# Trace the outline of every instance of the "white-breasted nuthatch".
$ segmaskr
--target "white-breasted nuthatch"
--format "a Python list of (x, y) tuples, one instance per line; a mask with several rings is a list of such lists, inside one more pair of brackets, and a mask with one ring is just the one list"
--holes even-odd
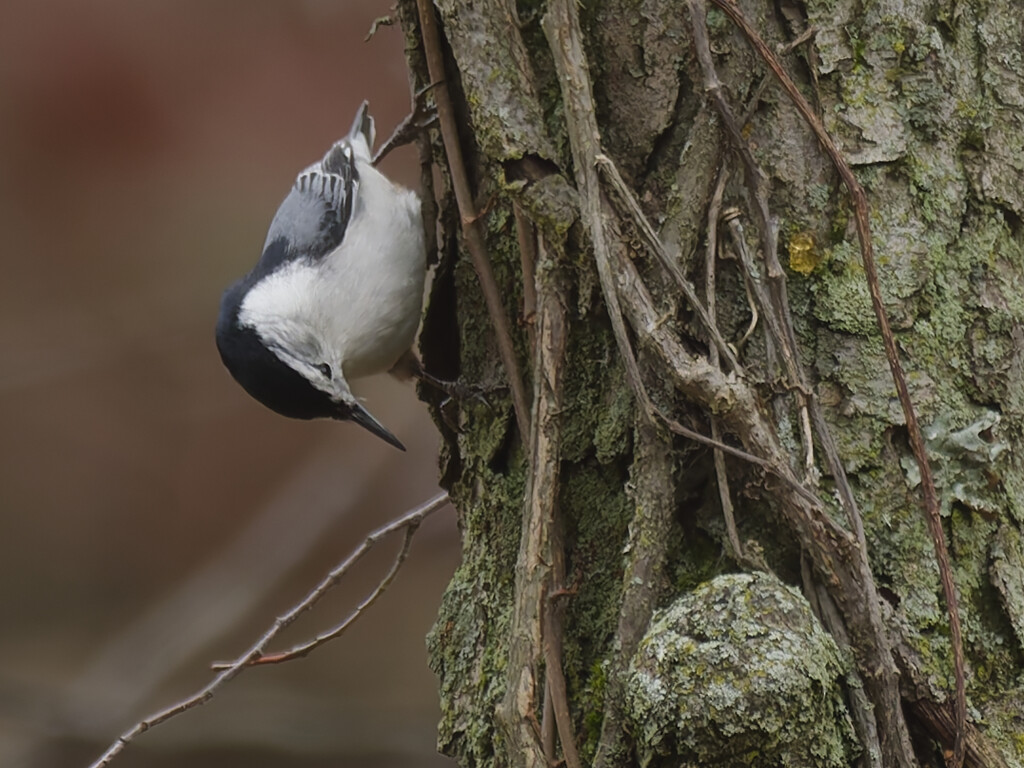
[(365, 101), (360, 107), (349, 135), (333, 145), (321, 161), (302, 171), (272, 220), (261, 257), (253, 270), (223, 293), (216, 330), (217, 346), (226, 368), (250, 395), (279, 414), (300, 419), (327, 417), (355, 422), (403, 451), (402, 443), (361, 405), (348, 387), (351, 380), (388, 370), (411, 348), (421, 315), (426, 265), (419, 199), (415, 193), (392, 183), (372, 165), (374, 124)]

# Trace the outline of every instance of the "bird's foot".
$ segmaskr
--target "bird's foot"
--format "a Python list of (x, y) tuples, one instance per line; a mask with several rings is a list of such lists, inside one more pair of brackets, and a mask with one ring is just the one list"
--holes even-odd
[(420, 380), (445, 394), (454, 401), (463, 402), (472, 399), (487, 405), (487, 401), (484, 395), (485, 391), (483, 387), (466, 384), (462, 382), (440, 379), (422, 370), (416, 375)]
[(509, 390), (506, 385), (487, 387), (439, 378), (427, 372), (416, 354), (410, 349), (405, 352), (387, 372), (400, 381), (404, 381), (414, 378), (434, 388), (447, 396), (445, 402), (452, 401), (459, 403), (473, 400), (491, 407), (485, 395), (492, 392)]

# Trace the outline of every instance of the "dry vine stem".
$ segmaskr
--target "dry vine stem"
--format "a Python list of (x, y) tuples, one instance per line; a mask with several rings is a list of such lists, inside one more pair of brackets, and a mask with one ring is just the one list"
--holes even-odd
[[(511, 620), (505, 698), (498, 708), (498, 718), (509, 747), (509, 754), (518, 756), (521, 765), (533, 768), (548, 768), (541, 742), (535, 706), (540, 688), (540, 663), (544, 656), (544, 619), (547, 596), (552, 593), (553, 561), (555, 557), (554, 535), (560, 474), (561, 420), (566, 342), (566, 314), (558, 273), (547, 253), (547, 247), (540, 247), (537, 268), (537, 342), (534, 357), (534, 407), (529, 454), (531, 465), (527, 480), (526, 501), (515, 577), (514, 602)], [(548, 672), (551, 697), (565, 756), (569, 759), (575, 758), (575, 742), (559, 710), (566, 712), (564, 682), (561, 678), (561, 660), (550, 658)]]
[(789, 457), (761, 412), (756, 395), (741, 379), (728, 376), (702, 356), (691, 354), (661, 323), (649, 293), (624, 251), (615, 212), (604, 198), (595, 169), (600, 157), (600, 136), (594, 116), (592, 95), (576, 8), (572, 0), (553, 0), (542, 23), (558, 72), (581, 204), (581, 217), (592, 239), (602, 290), (619, 348), (642, 410), (656, 413), (646, 394), (626, 331), (622, 312), (627, 312), (633, 331), (661, 357), (678, 390), (693, 401), (720, 414), (726, 427), (743, 440), (745, 450), (783, 482), (770, 489), (778, 502), (777, 507), (810, 556), (819, 577), (828, 585), (849, 629), (852, 646), (879, 723), (879, 750), (886, 765), (913, 766), (915, 760), (902, 713), (897, 671), (879, 611), (879, 599), (859, 537), (846, 532), (832, 520), (820, 499), (806, 490), (789, 469)]
[(920, 473), (923, 505), (939, 568), (941, 584), (949, 615), (955, 672), (955, 734), (952, 767), (957, 768), (963, 764), (966, 746), (965, 739), (967, 721), (964, 660), (958, 602), (939, 509), (937, 494), (922, 435), (883, 302), (873, 251), (867, 197), (849, 165), (803, 96), (783, 68), (777, 57), (753, 28), (733, 0), (712, 0), (741, 30), (760, 57), (764, 60), (816, 137), (838, 172), (851, 197), (859, 243), (873, 310), (882, 336), (886, 355), (904, 416), (912, 451)]
[[(303, 613), (310, 609), (335, 586), (344, 576), (377, 542), (395, 532), (404, 531), (407, 535), (397, 559), (403, 561), (412, 534), (424, 520), (449, 502), (448, 493), (442, 492), (418, 507), (374, 531), (342, 562), (337, 566), (307, 595), (276, 620), (268, 630), (246, 651), (230, 664), (223, 668), (208, 684), (191, 696), (138, 722), (116, 739), (101, 757), (91, 764), (90, 768), (105, 768), (139, 735), (187, 711), (207, 703), (219, 689), (264, 657), (265, 649), (285, 628), (289, 626)], [(352, 615), (356, 616), (383, 591), (379, 585), (369, 598)], [(384, 580), (389, 584), (393, 579), (396, 568), (394, 565)], [(342, 629), (352, 622), (346, 620), (341, 625)], [(327, 640), (339, 636), (339, 631)]]
[(447, 85), (443, 53), (432, 0), (416, 0), (425, 55), (431, 81), (436, 83), (435, 96), (439, 123), (462, 225), (463, 237), (479, 280), (491, 322), (495, 331), (499, 353), (509, 382), (518, 429), (525, 442), (529, 434), (529, 407), (513, 344), (508, 321), (487, 252), (463, 159), (455, 115)]
[[(716, 302), (716, 264), (718, 245), (718, 225), (725, 188), (728, 178), (727, 169), (723, 166), (719, 172), (707, 215), (707, 240), (705, 258), (705, 300), (712, 323), (717, 323)], [(735, 521), (734, 512), (723, 451), (714, 448), (713, 459), (720, 501), (728, 539), (735, 559), (739, 562), (746, 562)], [(712, 414), (710, 420), (712, 439), (722, 440), (719, 418)], [(712, 345), (709, 349), (709, 358), (712, 365), (719, 365), (718, 349)]]
[[(881, 749), (885, 762), (909, 766), (914, 764), (914, 754), (900, 704), (898, 682), (899, 676), (881, 617), (879, 600), (867, 556), (867, 548), (861, 517), (829, 427), (799, 363), (798, 348), (790, 313), (784, 273), (778, 260), (777, 249), (777, 226), (769, 210), (764, 174), (758, 166), (743, 136), (715, 71), (706, 26), (706, 8), (703, 0), (688, 0), (696, 54), (704, 74), (705, 88), (723, 121), (729, 138), (744, 164), (759, 225), (763, 254), (766, 264), (769, 293), (765, 316), (773, 339), (780, 348), (790, 384), (796, 388), (799, 407), (808, 411), (820, 441), (842, 505), (857, 542), (854, 558), (869, 599), (858, 609), (867, 612), (869, 635), (859, 635), (851, 630), (854, 640), (853, 646), (875, 705)], [(811, 552), (820, 577), (831, 580), (831, 572), (839, 565), (823, 563)], [(849, 622), (851, 608), (836, 594), (836, 601)]]

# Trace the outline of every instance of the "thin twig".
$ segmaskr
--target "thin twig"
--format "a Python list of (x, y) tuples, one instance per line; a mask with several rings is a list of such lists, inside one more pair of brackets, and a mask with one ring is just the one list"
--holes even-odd
[[(747, 106), (741, 117), (741, 125), (746, 125), (757, 111), (764, 93), (772, 79), (771, 75), (765, 74), (747, 102)], [(784, 44), (779, 45), (778, 50), (779, 54), (787, 54), (814, 37), (818, 31), (816, 27), (809, 26), (795, 38)]]
[[(329, 630), (304, 643), (295, 646), (285, 651), (266, 653), (255, 658), (250, 662), (251, 666), (281, 663), (305, 657), (324, 644), (341, 636), (370, 607), (381, 597), (397, 576), (408, 555), (412, 542), (419, 525), (419, 521), (408, 525), (405, 530), (402, 544), (390, 569), (374, 590), (341, 622)], [(218, 663), (211, 666), (215, 670), (228, 668), (231, 663)]]
[(431, 82), (439, 83), (434, 93), (439, 123), (460, 216), (464, 240), (479, 280), (491, 322), (495, 331), (499, 353), (509, 382), (518, 428), (524, 442), (530, 433), (528, 400), (516, 356), (508, 320), (488, 256), (462, 154), (455, 113), (447, 83), (441, 41), (432, 0), (417, 0), (422, 38)]
[[(322, 449), (271, 492), (266, 502), (230, 543), (217, 551), (159, 600), (155, 600), (122, 630), (111, 637), (74, 680), (65, 695), (64, 716), (84, 724), (92, 733), (115, 733), (139, 716), (139, 711), (166, 680), (248, 616), (323, 537), (330, 528), (347, 519), (337, 510), (355, 508), (370, 490), (382, 481), (385, 472), (382, 453), (368, 452), (339, 466), (339, 456), (335, 450)], [(151, 652), (159, 644), (160, 654)], [(189, 632), (178, 631), (188, 625)]]
[(335, 568), (305, 597), (275, 621), (271, 627), (246, 651), (227, 667), (221, 670), (208, 684), (191, 696), (141, 720), (116, 739), (101, 757), (91, 764), (90, 768), (104, 768), (136, 738), (143, 733), (189, 710), (207, 703), (219, 689), (243, 672), (256, 659), (262, 656), (267, 645), (304, 612), (312, 608), (377, 541), (397, 531), (417, 526), (430, 515), (447, 504), (449, 500), (448, 494), (443, 492), (416, 508), (376, 530), (366, 537), (363, 543)]
[(747, 20), (733, 0), (712, 0), (741, 30), (755, 50), (772, 71), (834, 165), (851, 197), (864, 270), (877, 323), (883, 339), (886, 355), (904, 415), (912, 451), (920, 473), (923, 505), (939, 568), (942, 587), (949, 615), (955, 672), (955, 733), (952, 767), (958, 768), (963, 764), (967, 721), (964, 660), (958, 602), (941, 519), (938, 500), (925, 445), (883, 301), (874, 257), (867, 196), (849, 165), (807, 101), (783, 68), (777, 57)]

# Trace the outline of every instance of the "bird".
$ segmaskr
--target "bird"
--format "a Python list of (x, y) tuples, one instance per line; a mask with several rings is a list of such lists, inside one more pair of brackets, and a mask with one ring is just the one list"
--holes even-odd
[(272, 219), (261, 255), (253, 269), (223, 292), (216, 327), (216, 344), (225, 367), (248, 394), (278, 414), (297, 419), (329, 418), (352, 421), (404, 452), (404, 445), (363, 406), (350, 389), (350, 381), (389, 370), (395, 366), (419, 368), (411, 350), (422, 312), (426, 257), (418, 194), (391, 181), (373, 166), (374, 123), (365, 100), (358, 109), (349, 134), (332, 145), (322, 159), (301, 171)]

